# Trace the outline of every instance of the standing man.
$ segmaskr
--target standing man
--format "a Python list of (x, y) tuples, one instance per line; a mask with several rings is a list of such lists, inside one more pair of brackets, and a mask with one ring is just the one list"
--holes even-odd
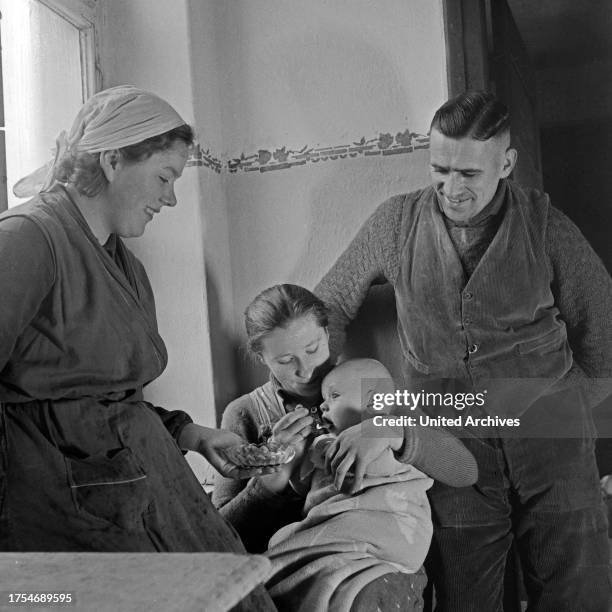
[[(434, 114), (430, 137), (431, 187), (387, 200), (373, 214), (315, 290), (331, 309), (330, 328), (333, 350), (341, 349), (347, 324), (355, 317), (371, 285), (383, 278), (394, 286), (406, 389), (490, 391), (485, 407), (472, 406), (460, 414), (519, 418), (518, 436), (502, 425), (463, 429), (458, 433), (477, 459), (480, 477), (476, 485), (455, 490), (437, 482), (431, 492), (435, 531), (428, 569), (435, 585), (439, 611), (494, 612), (502, 609), (504, 568), (512, 540), (517, 542), (531, 611), (607, 611), (610, 593), (607, 528), (594, 455), (594, 430), (589, 410), (608, 393), (612, 366), (612, 282), (604, 267), (574, 224), (551, 204), (546, 193), (520, 187), (508, 179), (516, 163), (517, 152), (511, 147), (508, 109), (491, 93), (469, 92), (448, 101)], [(344, 433), (327, 456), (339, 485), (350, 467), (359, 482), (366, 466), (387, 444), (409, 461), (412, 439), (409, 426), (402, 432), (388, 428), (388, 438), (368, 437), (359, 426)], [(438, 408), (425, 408), (431, 415), (442, 414)]]

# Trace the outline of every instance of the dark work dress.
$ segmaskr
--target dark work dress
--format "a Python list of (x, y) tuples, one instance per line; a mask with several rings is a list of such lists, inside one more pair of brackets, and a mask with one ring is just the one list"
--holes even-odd
[[(245, 552), (238, 536), (213, 507), (175, 443), (189, 418), (185, 413), (164, 411), (142, 400), (141, 387), (162, 374), (168, 355), (157, 329), (153, 296), (144, 268), (116, 236), (103, 249), (65, 190), (59, 186), (0, 216), (0, 551), (90, 551)], [(260, 590), (244, 605), (247, 610), (273, 609), (266, 594)]]

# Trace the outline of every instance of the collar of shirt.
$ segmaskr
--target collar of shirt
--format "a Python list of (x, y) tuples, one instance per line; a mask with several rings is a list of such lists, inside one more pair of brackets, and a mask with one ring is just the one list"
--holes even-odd
[(507, 187), (506, 182), (503, 178), (499, 183), (496, 193), (492, 199), (481, 211), (471, 218), (466, 221), (456, 221), (451, 219), (445, 215), (438, 195), (436, 192), (436, 201), (439, 209), (443, 216), (447, 226), (462, 227), (473, 227), (487, 224), (491, 218), (497, 215), (501, 210), (505, 201)]
[(322, 397), (318, 396), (314, 398), (304, 398), (291, 393), (282, 388), (281, 384), (272, 373), (270, 376), (270, 380), (274, 392), (287, 412), (292, 412), (299, 404), (307, 408), (318, 407), (322, 402)]

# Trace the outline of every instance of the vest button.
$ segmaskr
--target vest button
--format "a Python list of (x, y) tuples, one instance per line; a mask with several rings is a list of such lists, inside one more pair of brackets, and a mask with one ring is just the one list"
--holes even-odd
[(463, 295), (465, 300), (471, 300), (473, 298), (473, 294), (470, 292), (465, 292)]
[(471, 354), (475, 353), (477, 352), (479, 347), (477, 344), (473, 344), (468, 348), (468, 352)]

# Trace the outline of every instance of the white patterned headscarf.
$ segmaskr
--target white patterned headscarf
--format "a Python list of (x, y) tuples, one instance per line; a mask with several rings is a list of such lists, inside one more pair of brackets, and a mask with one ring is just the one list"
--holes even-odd
[(29, 197), (47, 189), (54, 183), (54, 169), (59, 160), (69, 151), (93, 153), (116, 149), (136, 144), (144, 140), (165, 133), (186, 123), (179, 114), (165, 101), (156, 95), (129, 85), (123, 85), (104, 90), (91, 97), (82, 107), (76, 117), (69, 133), (62, 131), (57, 137), (54, 158), (42, 167), (18, 181), (12, 189), (16, 197)]

